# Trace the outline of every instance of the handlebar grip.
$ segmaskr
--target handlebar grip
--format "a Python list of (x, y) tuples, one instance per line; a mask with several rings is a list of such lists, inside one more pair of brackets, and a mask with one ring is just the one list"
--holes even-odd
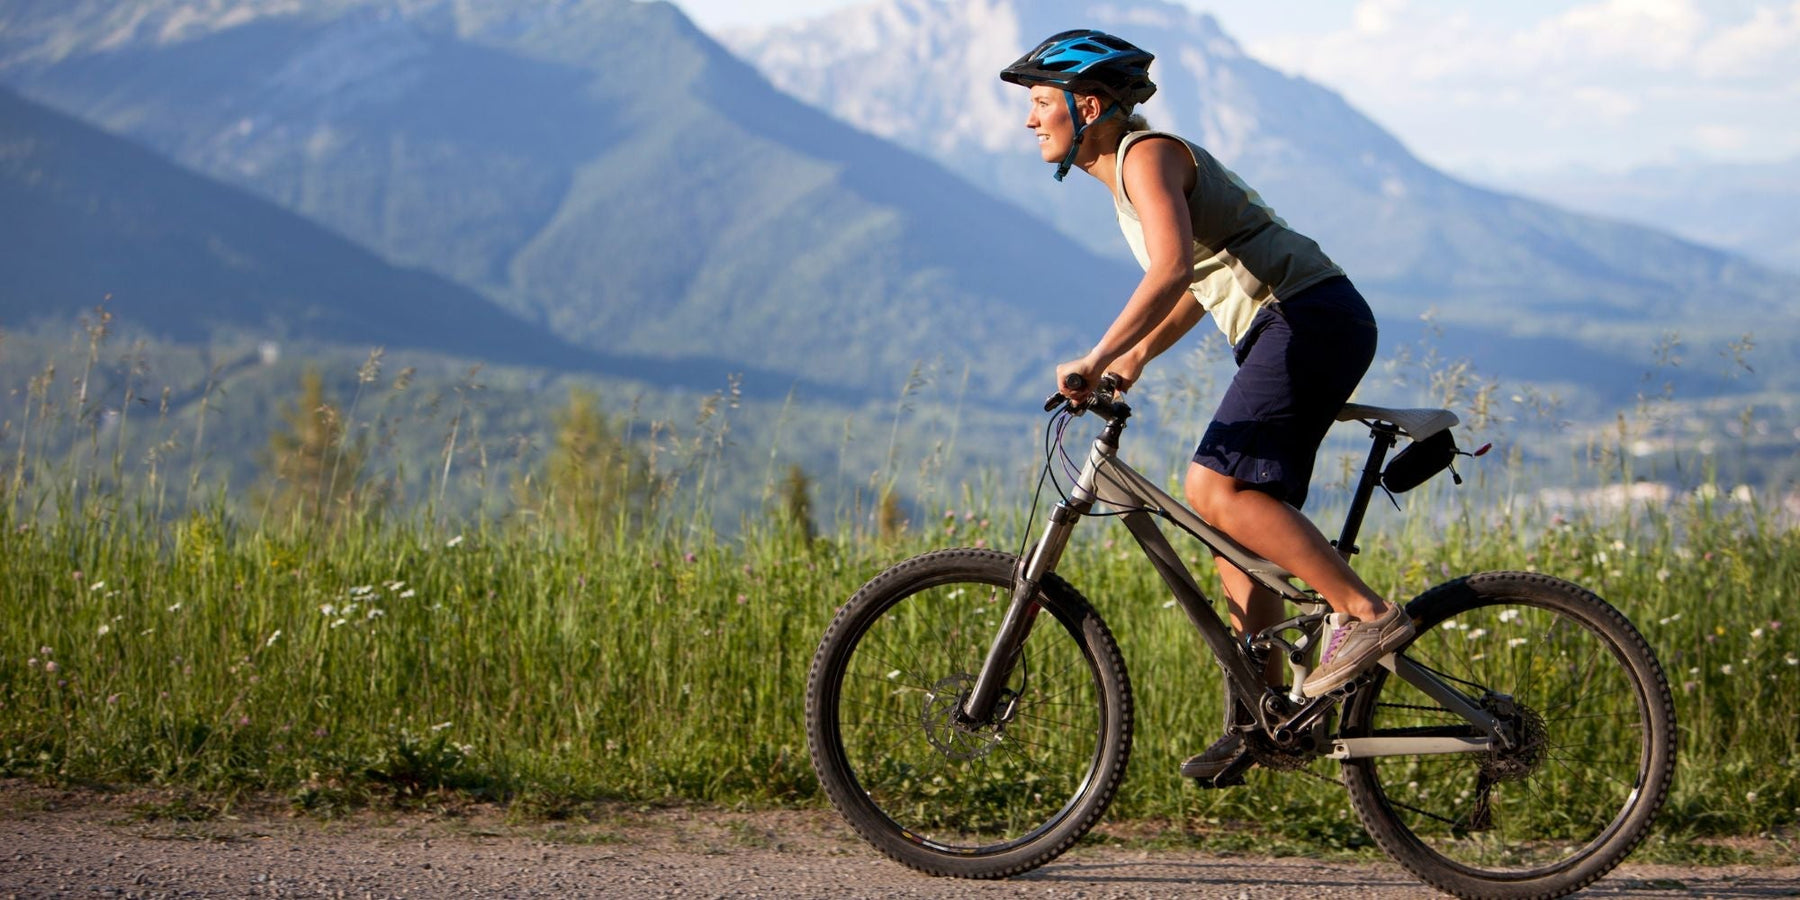
[[(1063, 386), (1068, 390), (1080, 390), (1085, 384), (1085, 379), (1079, 373), (1070, 373), (1063, 379)], [(1050, 395), (1045, 401), (1043, 409), (1047, 412), (1055, 409), (1068, 400), (1061, 392)]]

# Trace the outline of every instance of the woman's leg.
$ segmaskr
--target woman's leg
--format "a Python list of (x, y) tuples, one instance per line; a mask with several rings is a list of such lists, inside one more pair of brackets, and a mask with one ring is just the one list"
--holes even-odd
[[(1343, 558), (1309, 519), (1285, 502), (1236, 479), (1197, 464), (1190, 464), (1185, 489), (1188, 502), (1202, 517), (1248, 549), (1293, 573), (1317, 591), (1334, 610), (1366, 622), (1386, 613), (1388, 604), (1349, 567)], [(1237, 576), (1246, 582), (1250, 579), (1238, 571)], [(1278, 603), (1272, 615), (1281, 615)]]
[[(1268, 589), (1261, 586), (1225, 558), (1215, 556), (1215, 563), (1226, 593), (1232, 626), (1242, 639), (1282, 622), (1285, 616), (1285, 601)], [(1272, 655), (1266, 665), (1265, 675), (1268, 685), (1279, 687), (1285, 684), (1288, 671), (1284, 660), (1278, 655)]]

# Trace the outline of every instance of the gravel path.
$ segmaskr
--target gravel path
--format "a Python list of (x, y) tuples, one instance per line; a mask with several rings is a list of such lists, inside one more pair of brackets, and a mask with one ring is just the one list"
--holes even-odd
[[(1393, 898), (1438, 896), (1394, 864), (1219, 856), (1181, 849), (1147, 851), (1085, 846), (1031, 874), (1000, 883), (931, 878), (911, 872), (868, 849), (829, 812), (620, 811), (612, 820), (590, 824), (509, 824), (492, 810), (476, 808), (450, 814), (363, 814), (337, 822), (290, 816), (279, 808), (179, 822), (169, 816), (198, 811), (171, 798), (61, 791), (0, 780), (0, 898), (15, 897), (318, 897), (919, 898), (1058, 897), (1083, 898)], [(1631, 864), (1586, 893), (1596, 897), (1800, 897), (1800, 865), (1690, 869)]]

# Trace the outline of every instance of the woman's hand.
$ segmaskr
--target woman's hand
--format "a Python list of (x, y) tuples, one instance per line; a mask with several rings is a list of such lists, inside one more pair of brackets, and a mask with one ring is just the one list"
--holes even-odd
[[(1084, 401), (1098, 384), (1100, 377), (1106, 369), (1106, 365), (1091, 355), (1063, 363), (1056, 367), (1056, 388), (1059, 393), (1077, 403)], [(1080, 375), (1083, 386), (1079, 389), (1071, 389), (1066, 386), (1066, 379), (1071, 375)]]
[(1140, 377), (1147, 361), (1138, 357), (1134, 347), (1134, 352), (1129, 352), (1114, 360), (1112, 364), (1106, 367), (1106, 374), (1113, 376), (1118, 384), (1118, 392), (1125, 393), (1132, 387)]

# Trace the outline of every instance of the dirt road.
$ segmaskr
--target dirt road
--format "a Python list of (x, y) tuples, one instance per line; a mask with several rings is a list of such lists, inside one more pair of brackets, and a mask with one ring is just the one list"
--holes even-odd
[[(343, 821), (291, 816), (278, 807), (223, 815), (177, 800), (51, 790), (15, 782), (0, 782), (0, 897), (226, 898), (254, 897), (983, 898), (1379, 898), (1436, 896), (1395, 864), (1217, 856), (1185, 849), (1147, 851), (1088, 845), (1029, 875), (1003, 882), (970, 882), (921, 876), (887, 861), (861, 843), (828, 812), (729, 813), (685, 810), (627, 811), (595, 824), (509, 824), (492, 809), (463, 809), (451, 814), (359, 814)], [(1585, 893), (1585, 897), (1800, 897), (1800, 860), (1794, 865), (1700, 869), (1629, 864)]]

